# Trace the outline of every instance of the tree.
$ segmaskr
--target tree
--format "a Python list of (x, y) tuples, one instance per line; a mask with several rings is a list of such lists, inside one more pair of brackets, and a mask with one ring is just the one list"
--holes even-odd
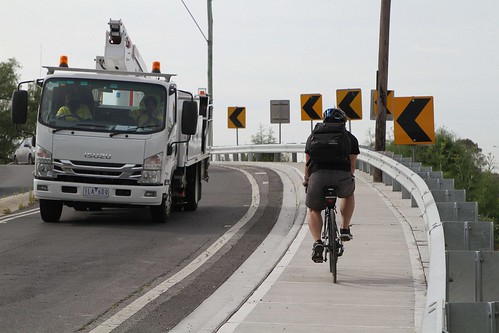
[(21, 66), (14, 57), (5, 62), (0, 62), (0, 77), (3, 77), (0, 81), (0, 163), (6, 163), (11, 162), (10, 155), (13, 152), (21, 138), (27, 137), (34, 133), (36, 126), (37, 111), (40, 98), (40, 89), (35, 83), (28, 86), (29, 95), (27, 124), (19, 127), (19, 132), (13, 124), (11, 118), (11, 97), (14, 90), (16, 90), (19, 78), (16, 72)]
[[(434, 145), (418, 147), (417, 151), (416, 160), (426, 165), (432, 166), (436, 170), (442, 170), (445, 178), (454, 178), (456, 188), (462, 189), (466, 189), (466, 196), (468, 201), (476, 201), (478, 204), (480, 219), (499, 222), (499, 176), (493, 172), (494, 166), (494, 157), (490, 154), (486, 157), (476, 143), (469, 139), (460, 139), (444, 128), (440, 128), (436, 132)], [(396, 153), (408, 157), (412, 156), (412, 147), (396, 145), (392, 141), (387, 145), (387, 149)], [(499, 226), (496, 235), (499, 240)]]
[(273, 131), (271, 127), (267, 128), (260, 123), (259, 128), (256, 134), (252, 135), (252, 139), (251, 140), (253, 144), (274, 144), (278, 141), (277, 140), (273, 135)]
[[(271, 127), (267, 128), (260, 123), (259, 128), (256, 134), (252, 135), (252, 139), (251, 140), (253, 144), (275, 144), (277, 141), (275, 137), (273, 135), (273, 131)], [(270, 153), (262, 153), (258, 159), (258, 160), (265, 161), (274, 161), (274, 154)]]
[(12, 123), (10, 109), (10, 101), (12, 93), (16, 88), (18, 79), (18, 76), (15, 71), (20, 68), (19, 63), (13, 58), (12, 58), (5, 62), (0, 62), (0, 76), (3, 80), (0, 80), (0, 127), (1, 131), (0, 136), (0, 163), (4, 163), (9, 162), (11, 154), (15, 148), (16, 139), (19, 137), (18, 133)]

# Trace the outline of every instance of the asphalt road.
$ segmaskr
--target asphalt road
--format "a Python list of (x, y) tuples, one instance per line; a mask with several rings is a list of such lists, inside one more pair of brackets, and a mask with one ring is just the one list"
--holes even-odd
[[(210, 183), (203, 183), (203, 197), (196, 212), (175, 212), (167, 224), (150, 223), (148, 209), (105, 209), (100, 212), (77, 212), (65, 206), (60, 223), (44, 223), (33, 206), (18, 217), (0, 225), (0, 332), (90, 332), (125, 307), (176, 274), (192, 262), (245, 215), (252, 200), (251, 187), (247, 177), (237, 170), (218, 167), (210, 167)], [(273, 227), (279, 213), (282, 200), (282, 182), (274, 171), (257, 167), (243, 167), (255, 178), (260, 194), (260, 205), (251, 219), (218, 251), (190, 275), (186, 276), (123, 322), (114, 332), (166, 332), (186, 316), (223, 283), (257, 247)], [(1, 171), (0, 188), (4, 186), (5, 175)]]

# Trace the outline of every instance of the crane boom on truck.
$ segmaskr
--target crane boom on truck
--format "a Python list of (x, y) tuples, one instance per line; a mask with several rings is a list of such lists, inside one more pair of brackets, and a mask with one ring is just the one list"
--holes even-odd
[[(137, 48), (132, 42), (121, 20), (110, 20), (106, 36), (105, 55), (96, 57), (96, 69), (74, 68), (68, 67), (67, 58), (62, 57), (60, 67), (48, 67), (47, 77), (36, 81), (43, 87), (37, 121), (34, 193), (40, 204), (41, 217), (46, 222), (59, 222), (64, 205), (79, 210), (90, 210), (118, 206), (148, 206), (153, 221), (166, 222), (172, 208), (196, 211), (202, 192), (202, 180), (208, 180), (210, 146), (207, 138), (212, 116), (207, 95), (198, 96), (178, 88), (171, 80), (172, 74), (161, 74), (158, 63), (153, 64), (153, 72), (149, 74)], [(27, 91), (18, 89), (12, 96), (12, 119), (15, 124), (25, 124), (27, 113)]]

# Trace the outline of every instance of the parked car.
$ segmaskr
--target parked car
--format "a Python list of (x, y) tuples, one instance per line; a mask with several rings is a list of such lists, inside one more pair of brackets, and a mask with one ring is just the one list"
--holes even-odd
[(23, 140), (15, 151), (13, 155), (13, 160), (14, 164), (34, 164), (35, 158), (35, 148), (33, 145), (33, 139), (31, 138), (27, 138)]

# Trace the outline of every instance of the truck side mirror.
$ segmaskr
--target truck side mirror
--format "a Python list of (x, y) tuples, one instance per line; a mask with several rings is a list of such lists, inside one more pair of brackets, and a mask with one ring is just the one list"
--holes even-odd
[(193, 101), (183, 101), (182, 111), (181, 128), (182, 134), (187, 135), (192, 135), (196, 134), (198, 118), (197, 106), (197, 102)]
[(12, 99), (12, 105), (11, 112), (12, 122), (17, 125), (18, 124), (25, 124), (27, 120), (28, 102), (28, 91), (24, 90), (17, 90), (13, 92)]

